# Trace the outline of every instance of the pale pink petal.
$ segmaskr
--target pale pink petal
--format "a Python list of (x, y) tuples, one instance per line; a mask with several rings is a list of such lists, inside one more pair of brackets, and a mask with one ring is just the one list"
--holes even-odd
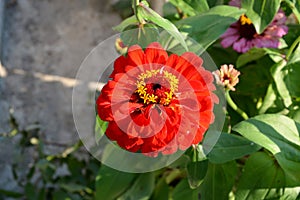
[(241, 39), (233, 44), (233, 49), (240, 53), (245, 53), (246, 51), (247, 50), (251, 48), (249, 47), (247, 47), (247, 40), (245, 38), (241, 38)]
[(230, 27), (226, 30), (226, 32), (220, 37), (223, 38), (234, 35), (239, 34), (238, 29), (234, 28), (232, 26)]
[(239, 39), (240, 36), (238, 35), (232, 35), (234, 36), (230, 36), (225, 38), (221, 41), (221, 45), (225, 48), (228, 48), (230, 46)]
[(228, 4), (231, 6), (239, 7), (240, 9), (241, 5), (241, 0), (231, 0)]
[(270, 38), (262, 37), (261, 38), (257, 38), (256, 40), (256, 44), (255, 46), (259, 48), (277, 48), (280, 44), (279, 40)]

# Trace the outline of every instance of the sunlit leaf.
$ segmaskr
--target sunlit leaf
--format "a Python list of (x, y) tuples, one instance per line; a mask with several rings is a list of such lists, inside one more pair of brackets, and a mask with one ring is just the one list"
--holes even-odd
[(185, 1), (179, 0), (170, 0), (170, 4), (171, 3), (175, 6), (177, 7), (183, 12), (189, 16), (193, 16), (197, 13), (196, 12), (193, 7), (192, 7), (187, 3)]
[(150, 21), (159, 26), (165, 30), (177, 40), (178, 40), (183, 47), (187, 50), (188, 50), (187, 46), (184, 39), (182, 35), (178, 30), (175, 25), (168, 20), (162, 17), (150, 8), (142, 3), (139, 3), (141, 4), (137, 7), (138, 11), (138, 12), (142, 18), (148, 21)]
[(265, 148), (271, 152), (275, 157), (278, 163), (283, 170), (286, 177), (286, 184), (290, 186), (300, 186), (300, 170), (299, 172), (300, 164), (300, 124), (291, 119), (287, 117), (282, 115), (272, 114), (263, 114), (255, 117), (241, 122), (233, 127), (233, 130), (239, 133), (248, 139)]
[(136, 16), (132, 16), (124, 20), (118, 25), (114, 27), (113, 26), (113, 30), (115, 30), (121, 32), (123, 31), (128, 27), (132, 25), (136, 25), (138, 24), (138, 20), (137, 20)]
[(97, 115), (96, 114), (95, 130), (95, 140), (98, 142), (105, 133), (106, 130), (108, 125), (108, 122), (101, 120), (99, 116)]
[(282, 72), (282, 71), (286, 66), (287, 63), (286, 60), (281, 60), (281, 61), (273, 65), (271, 69), (271, 73), (273, 77), (277, 90), (283, 100), (285, 106), (288, 107), (292, 104), (292, 100), (286, 84), (284, 80), (284, 76)]

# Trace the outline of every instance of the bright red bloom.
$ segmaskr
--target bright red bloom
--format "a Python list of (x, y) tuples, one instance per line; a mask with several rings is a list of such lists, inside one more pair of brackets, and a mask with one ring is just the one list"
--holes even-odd
[(147, 155), (156, 156), (160, 151), (164, 154), (171, 154), (179, 150), (185, 150), (193, 144), (197, 144), (202, 141), (204, 134), (214, 119), (213, 110), (213, 104), (219, 100), (212, 92), (215, 88), (213, 84), (213, 74), (202, 67), (203, 60), (193, 53), (187, 52), (180, 56), (173, 54), (169, 55), (158, 43), (152, 43), (143, 51), (137, 44), (129, 48), (127, 57), (121, 56), (114, 62), (114, 69), (107, 84), (103, 88), (101, 93), (97, 100), (97, 106), (98, 114), (102, 120), (110, 122), (105, 133), (109, 139), (117, 142), (120, 147), (132, 152), (141, 152)]

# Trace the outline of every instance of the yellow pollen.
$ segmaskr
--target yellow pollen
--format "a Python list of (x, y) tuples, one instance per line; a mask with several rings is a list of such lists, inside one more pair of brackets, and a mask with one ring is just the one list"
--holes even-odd
[(147, 100), (151, 102), (156, 103), (156, 99), (159, 98), (153, 94), (152, 95), (148, 95), (148, 99)]
[[(176, 76), (169, 72), (165, 71), (157, 70), (148, 70), (144, 73), (141, 73), (138, 77), (138, 79), (136, 83), (137, 88), (136, 93), (138, 93), (140, 98), (143, 99), (144, 104), (155, 103), (159, 103), (165, 105), (171, 104), (170, 103), (173, 98), (173, 95), (178, 89), (179, 80)], [(169, 90), (171, 90), (169, 92), (165, 92), (166, 96), (167, 97), (160, 97), (160, 102), (158, 102), (158, 96), (151, 94), (147, 93), (147, 91), (145, 79), (158, 75), (158, 74), (163, 75), (163, 79), (164, 78), (168, 81), (170, 86)]]
[(242, 25), (248, 24), (249, 25), (253, 24), (252, 23), (252, 21), (247, 17), (246, 16), (244, 13), (240, 18), (240, 21)]
[(146, 94), (147, 87), (146, 89), (143, 85), (137, 84), (138, 85), (137, 92), (138, 92), (140, 96)]

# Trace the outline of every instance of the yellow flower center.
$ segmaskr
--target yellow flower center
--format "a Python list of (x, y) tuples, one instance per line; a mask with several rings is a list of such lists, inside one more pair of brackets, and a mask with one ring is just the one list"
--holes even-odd
[(169, 105), (174, 96), (174, 94), (178, 89), (178, 85), (179, 81), (177, 77), (171, 73), (166, 71), (163, 71), (163, 67), (161, 70), (147, 70), (139, 75), (136, 84), (137, 87), (136, 92), (143, 101), (144, 104), (157, 103), (164, 105)]
[(252, 21), (247, 17), (246, 16), (244, 13), (240, 18), (241, 25), (245, 25), (246, 24), (251, 25), (252, 23)]

